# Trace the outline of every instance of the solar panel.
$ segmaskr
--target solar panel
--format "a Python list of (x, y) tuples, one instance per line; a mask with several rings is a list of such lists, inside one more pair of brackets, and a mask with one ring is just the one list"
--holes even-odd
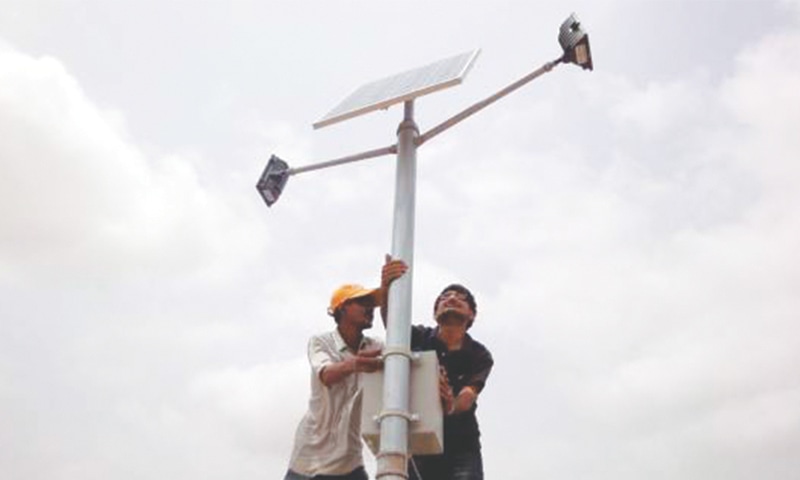
[(480, 51), (476, 49), (411, 70), (365, 84), (357, 89), (320, 120), (312, 125), (316, 129), (326, 126), (376, 110), (388, 108), (389, 106), (460, 84), (472, 66)]

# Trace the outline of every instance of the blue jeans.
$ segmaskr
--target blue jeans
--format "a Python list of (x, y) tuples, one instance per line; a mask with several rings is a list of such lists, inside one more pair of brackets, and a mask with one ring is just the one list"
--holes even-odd
[(460, 453), (450, 453), (441, 455), (415, 456), (409, 464), (408, 468), (410, 480), (483, 480), (483, 471), (482, 458), (480, 450), (474, 450)]
[(363, 466), (360, 466), (348, 474), (340, 475), (316, 475), (312, 477), (299, 474), (291, 470), (288, 470), (283, 480), (368, 480), (369, 478)]

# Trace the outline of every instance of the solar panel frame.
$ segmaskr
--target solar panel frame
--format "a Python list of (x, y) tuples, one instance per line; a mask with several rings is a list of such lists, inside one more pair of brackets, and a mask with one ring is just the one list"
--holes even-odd
[(381, 109), (460, 84), (473, 65), (480, 52), (480, 48), (444, 59), (424, 66), (410, 70), (365, 84), (358, 88), (335, 107), (327, 114), (312, 126), (317, 129), (377, 110)]

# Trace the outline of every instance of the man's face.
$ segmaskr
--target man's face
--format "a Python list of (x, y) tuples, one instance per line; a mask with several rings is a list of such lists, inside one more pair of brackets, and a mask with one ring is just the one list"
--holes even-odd
[(471, 323), (475, 315), (467, 301), (467, 295), (453, 290), (445, 290), (437, 299), (434, 314), (436, 322), (441, 325), (464, 325), (465, 327)]
[(342, 318), (342, 322), (350, 323), (363, 329), (367, 329), (372, 327), (374, 312), (376, 306), (375, 301), (371, 296), (367, 296), (349, 300), (342, 307), (344, 310)]

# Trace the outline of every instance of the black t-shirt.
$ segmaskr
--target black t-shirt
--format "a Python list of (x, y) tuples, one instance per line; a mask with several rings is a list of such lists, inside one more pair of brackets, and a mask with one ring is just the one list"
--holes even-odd
[[(448, 351), (447, 346), (436, 337), (438, 329), (419, 325), (413, 325), (411, 332), (411, 351), (418, 351), (436, 350), (440, 365), (446, 369), (449, 382), (455, 395), (466, 386), (472, 386), (479, 394), (484, 387), (493, 365), (493, 359), (487, 348), (479, 342), (466, 335), (460, 350)], [(480, 450), (480, 433), (476, 416), (477, 401), (469, 411), (444, 417), (444, 441), (445, 453), (455, 453), (473, 450)]]

